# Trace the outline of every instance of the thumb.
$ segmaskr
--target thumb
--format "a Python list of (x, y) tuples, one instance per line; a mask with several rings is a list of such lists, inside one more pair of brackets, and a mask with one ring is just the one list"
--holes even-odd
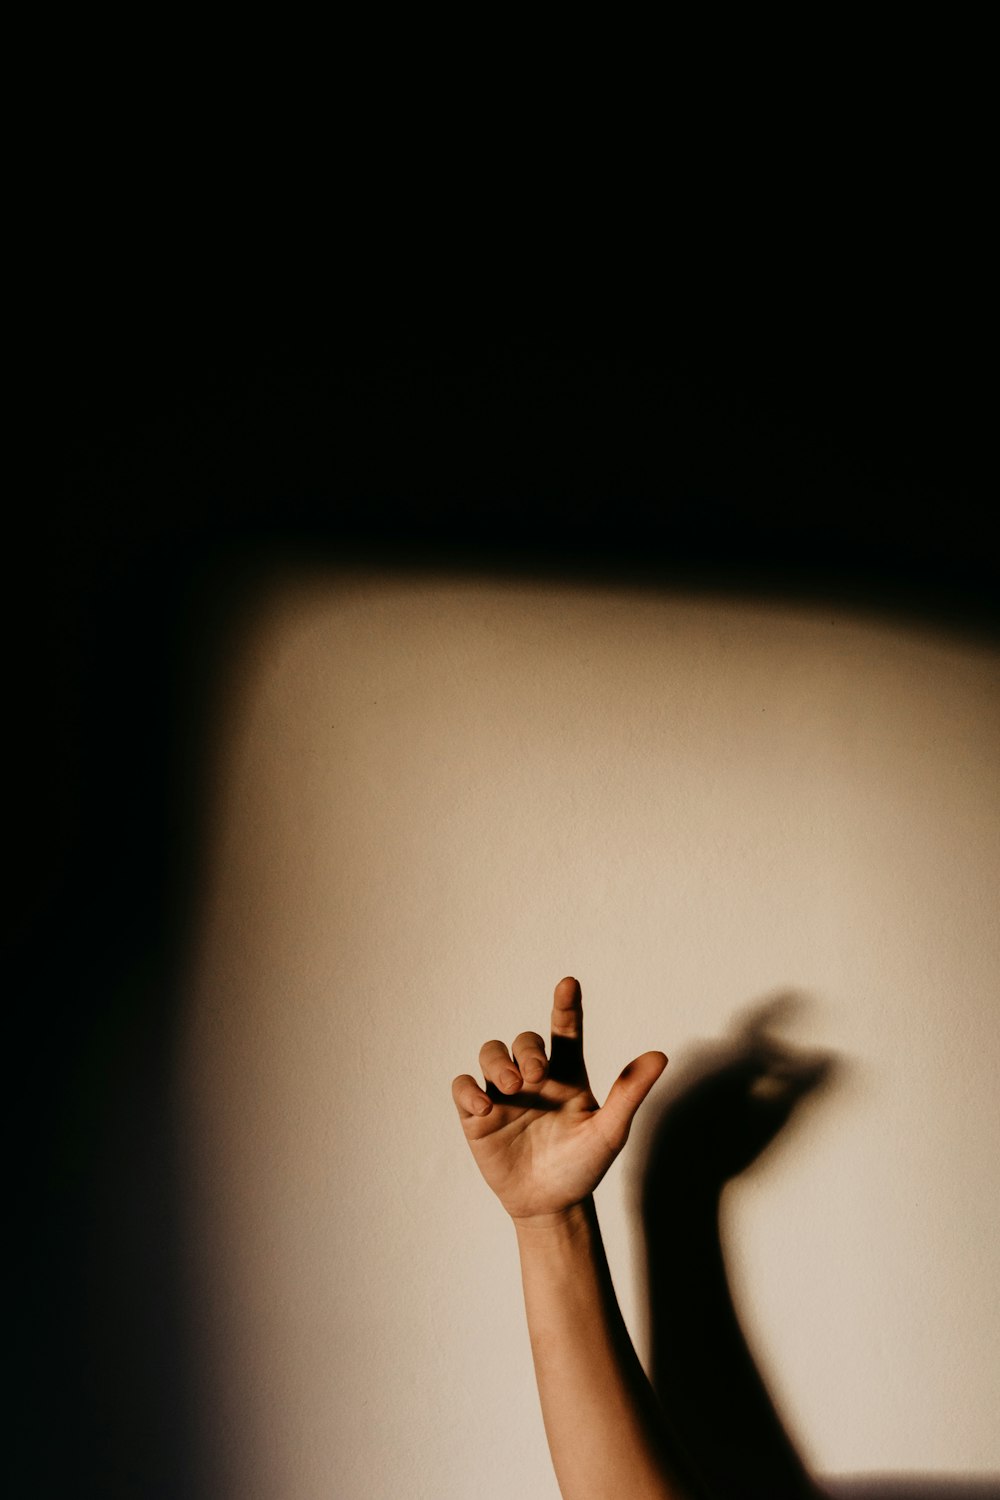
[(665, 1054), (658, 1050), (645, 1053), (627, 1065), (613, 1085), (599, 1114), (609, 1143), (616, 1152), (621, 1150), (627, 1139), (635, 1115), (654, 1084), (666, 1068), (668, 1060)]

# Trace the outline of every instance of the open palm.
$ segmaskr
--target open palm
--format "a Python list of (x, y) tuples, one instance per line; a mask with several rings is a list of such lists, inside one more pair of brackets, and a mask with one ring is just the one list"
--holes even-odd
[(599, 1107), (589, 1085), (583, 1054), (583, 1021), (580, 985), (574, 978), (564, 978), (555, 988), (551, 1024), (551, 1050), (547, 1056), (543, 1038), (535, 1032), (521, 1032), (510, 1050), (501, 1041), (486, 1042), (478, 1057), (486, 1088), (467, 1074), (454, 1079), (453, 1095), (472, 1153), (487, 1183), (513, 1218), (522, 1219), (562, 1214), (594, 1190), (625, 1143), (636, 1112), (668, 1061), (662, 1052), (647, 1052), (628, 1065), (616, 1080), (603, 1107)]

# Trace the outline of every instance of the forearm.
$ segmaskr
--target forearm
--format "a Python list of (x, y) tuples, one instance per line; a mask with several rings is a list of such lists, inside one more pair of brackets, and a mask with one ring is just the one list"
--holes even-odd
[(560, 1215), (516, 1223), (528, 1326), (544, 1422), (554, 1467), (565, 1500), (687, 1500), (690, 1494), (671, 1473), (661, 1446), (655, 1400), (623, 1322), (611, 1280), (592, 1198)]

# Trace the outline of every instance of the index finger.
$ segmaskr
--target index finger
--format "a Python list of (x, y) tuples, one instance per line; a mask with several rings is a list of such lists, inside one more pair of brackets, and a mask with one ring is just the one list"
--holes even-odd
[(551, 1020), (551, 1071), (555, 1074), (575, 1073), (583, 1068), (583, 1016), (581, 987), (575, 978), (567, 975), (555, 987)]

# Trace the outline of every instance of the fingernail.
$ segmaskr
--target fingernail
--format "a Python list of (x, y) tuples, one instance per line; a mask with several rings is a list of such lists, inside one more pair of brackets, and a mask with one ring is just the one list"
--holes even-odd
[(542, 1064), (536, 1059), (531, 1059), (526, 1061), (522, 1070), (525, 1080), (530, 1081), (536, 1081), (542, 1076), (543, 1070)]
[(491, 1101), (487, 1098), (479, 1097), (474, 1102), (474, 1109), (477, 1114), (483, 1116), (491, 1112), (493, 1106)]
[(521, 1080), (518, 1074), (510, 1069), (506, 1069), (501, 1074), (501, 1083), (504, 1088), (510, 1090), (519, 1088)]

